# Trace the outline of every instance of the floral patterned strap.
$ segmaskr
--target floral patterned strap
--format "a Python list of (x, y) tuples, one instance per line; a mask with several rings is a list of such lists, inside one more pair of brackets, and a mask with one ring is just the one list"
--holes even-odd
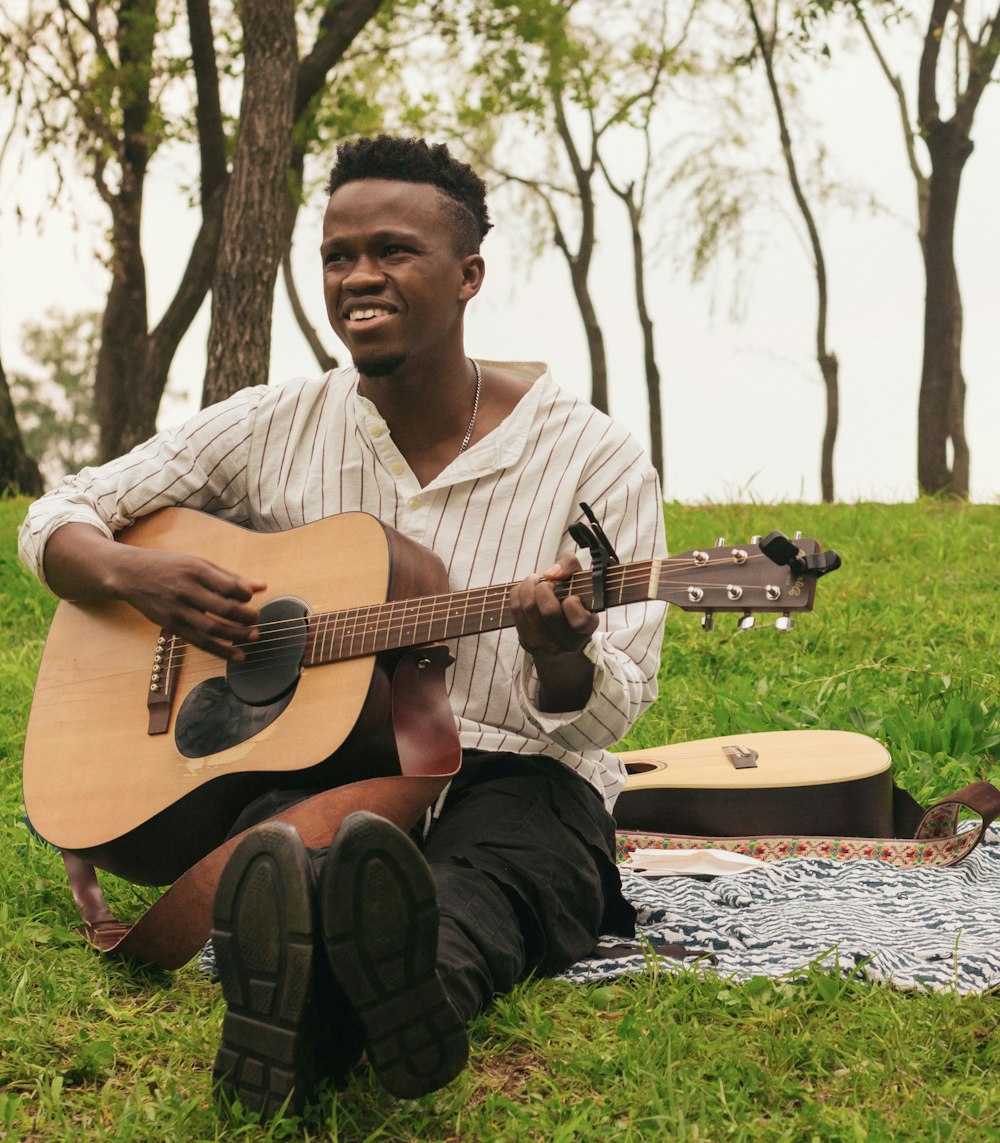
[[(966, 787), (928, 809), (924, 815), (913, 839), (883, 838), (766, 836), (762, 837), (699, 837), (676, 834), (624, 831), (617, 832), (617, 860), (622, 863), (637, 849), (722, 849), (768, 861), (797, 857), (817, 857), (835, 860), (874, 859), (896, 867), (931, 866), (949, 866), (957, 863), (975, 848), (989, 825), (1000, 812), (1000, 790), (982, 781)], [(965, 830), (958, 830), (959, 811), (964, 808), (979, 814), (979, 820)]]

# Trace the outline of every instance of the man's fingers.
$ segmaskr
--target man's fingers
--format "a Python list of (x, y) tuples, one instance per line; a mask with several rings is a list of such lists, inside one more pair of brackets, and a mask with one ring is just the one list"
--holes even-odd
[[(548, 574), (554, 569), (548, 569), (544, 576), (529, 576), (512, 590), (510, 598), (511, 609), (520, 642), (525, 649), (533, 653), (560, 654), (582, 650), (597, 626), (597, 619), (583, 604), (579, 597), (570, 596), (563, 600), (556, 595), (552, 580), (557, 577)], [(558, 569), (562, 578), (574, 570), (561, 563)], [(568, 557), (575, 563), (575, 557)]]
[(257, 608), (246, 606), (254, 596), (267, 588), (262, 581), (251, 580), (226, 572), (211, 565), (206, 565), (206, 569), (198, 579), (207, 593), (196, 605), (239, 624), (255, 623), (258, 613)]
[(547, 580), (564, 580), (582, 569), (579, 559), (574, 553), (564, 553), (558, 560), (543, 573), (543, 578)]
[(256, 627), (238, 625), (226, 622), (195, 608), (187, 608), (168, 618), (165, 626), (178, 637), (196, 647), (223, 658), (241, 660), (245, 654), (239, 644), (255, 640), (258, 633)]
[(241, 659), (244, 652), (236, 645), (256, 638), (259, 611), (251, 600), (267, 587), (263, 581), (241, 576), (202, 559), (178, 553), (154, 553), (131, 578), (125, 597), (141, 612), (153, 621), (194, 646), (226, 659)]
[(589, 636), (598, 628), (598, 620), (596, 614), (588, 609), (580, 598), (576, 596), (570, 596), (563, 602), (562, 612), (566, 620), (574, 630)]

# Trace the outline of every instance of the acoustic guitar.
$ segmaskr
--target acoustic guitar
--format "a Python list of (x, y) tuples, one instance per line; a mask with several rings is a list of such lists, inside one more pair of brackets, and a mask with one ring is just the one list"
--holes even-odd
[[(277, 534), (256, 533), (192, 510), (169, 507), (147, 517), (117, 535), (118, 542), (197, 555), (236, 568), (253, 568), (269, 585), (269, 598), (260, 611), (260, 640), (248, 645), (244, 664), (227, 663), (180, 641), (122, 602), (59, 603), (44, 649), (26, 733), (22, 790), (32, 828), (51, 843), (137, 883), (166, 884), (221, 842), (241, 809), (262, 792), (281, 787), (326, 787), (401, 770), (390, 708), (393, 673), (405, 650), (512, 625), (508, 583), (451, 592), (441, 559), (366, 513), (347, 513)], [(746, 625), (757, 611), (778, 612), (787, 626), (794, 612), (812, 609), (816, 577), (830, 568), (814, 539), (791, 542), (779, 537), (769, 559), (757, 544), (709, 549), (607, 568), (604, 589), (606, 607), (657, 599), (707, 613), (736, 612)], [(559, 594), (577, 594), (591, 607), (595, 585), (588, 570), (557, 586)]]
[(893, 836), (893, 795), (890, 754), (880, 742), (859, 733), (825, 730), (763, 732), (711, 738), (620, 753), (629, 777), (614, 809), (618, 830), (702, 836), (812, 835), (854, 837), (884, 837)]

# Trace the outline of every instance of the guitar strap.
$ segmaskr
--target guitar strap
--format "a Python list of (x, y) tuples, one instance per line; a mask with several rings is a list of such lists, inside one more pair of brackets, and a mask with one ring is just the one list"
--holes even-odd
[[(967, 786), (925, 810), (906, 792), (894, 787), (893, 807), (896, 836), (887, 838), (826, 837), (820, 836), (736, 836), (714, 837), (635, 831), (617, 831), (617, 860), (624, 863), (636, 849), (721, 849), (769, 861), (795, 857), (817, 857), (838, 860), (865, 858), (878, 860), (896, 867), (942, 867), (956, 864), (975, 848), (990, 824), (1000, 813), (1000, 790), (985, 781)], [(971, 810), (980, 819), (968, 829), (958, 830), (961, 809)]]
[[(462, 751), (444, 683), (444, 670), (452, 660), (444, 644), (412, 649), (399, 660), (392, 674), (392, 722), (402, 774), (361, 780), (329, 789), (285, 808), (268, 819), (292, 823), (309, 849), (326, 849), (346, 815), (364, 809), (384, 817), (406, 832), (412, 829), (459, 770)], [(177, 969), (198, 953), (210, 937), (215, 889), (227, 860), (247, 830), (224, 841), (189, 869), (131, 926), (113, 918), (105, 905), (93, 867), (72, 855), (64, 855), (73, 895), (84, 922), (78, 931), (99, 951), (126, 956), (163, 969)]]

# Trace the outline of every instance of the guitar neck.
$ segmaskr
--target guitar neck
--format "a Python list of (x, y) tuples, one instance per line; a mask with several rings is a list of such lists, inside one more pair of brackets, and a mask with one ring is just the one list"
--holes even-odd
[[(605, 574), (604, 607), (609, 608), (650, 600), (666, 601), (688, 611), (743, 613), (770, 612), (790, 613), (812, 609), (816, 578), (824, 572), (802, 567), (780, 566), (765, 555), (757, 544), (740, 547), (717, 545), (714, 549), (689, 551), (673, 557), (610, 565)], [(515, 584), (502, 584), (431, 596), (414, 597), (311, 616), (303, 663), (307, 666), (346, 660), (513, 626), (509, 600)], [(575, 594), (589, 609), (595, 609), (592, 573), (586, 569), (552, 585), (559, 599)], [(799, 539), (797, 551), (802, 557), (819, 551), (815, 539)]]
[[(508, 599), (515, 584), (502, 584), (434, 596), (392, 601), (387, 603), (314, 615), (310, 622), (311, 638), (303, 660), (309, 667), (514, 626)], [(605, 602), (608, 608), (656, 598), (662, 560), (655, 559), (624, 565), (613, 565), (606, 572)], [(593, 585), (590, 571), (583, 571), (553, 585), (558, 598), (577, 595), (588, 608), (593, 606)]]

